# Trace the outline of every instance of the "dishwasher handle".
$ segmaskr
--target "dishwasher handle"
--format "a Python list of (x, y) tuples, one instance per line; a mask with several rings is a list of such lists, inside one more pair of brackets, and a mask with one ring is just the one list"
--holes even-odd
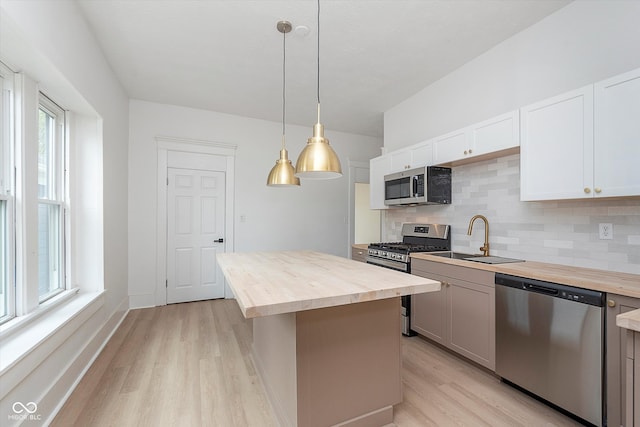
[(558, 296), (559, 292), (560, 291), (556, 288), (549, 287), (533, 283), (523, 283), (523, 288), (530, 291), (552, 296)]

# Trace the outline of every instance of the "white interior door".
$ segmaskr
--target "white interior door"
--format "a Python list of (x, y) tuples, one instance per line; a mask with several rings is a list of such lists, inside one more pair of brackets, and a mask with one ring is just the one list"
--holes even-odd
[(174, 303), (219, 298), (224, 297), (224, 282), (216, 261), (216, 254), (224, 252), (225, 198), (225, 172), (176, 168), (169, 167), (168, 171), (167, 212), (167, 303)]

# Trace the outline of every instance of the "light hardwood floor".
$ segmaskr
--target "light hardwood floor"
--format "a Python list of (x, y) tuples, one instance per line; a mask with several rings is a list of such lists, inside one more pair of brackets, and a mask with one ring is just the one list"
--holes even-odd
[[(214, 300), (129, 311), (128, 315), (56, 417), (52, 426), (251, 426), (268, 427), (276, 424), (250, 356), (252, 336), (251, 321), (244, 320), (234, 300)], [(404, 397), (403, 402), (394, 408), (394, 424), (400, 427), (423, 426), (573, 426), (578, 424), (527, 396), (503, 384), (491, 373), (416, 337), (402, 339)]]

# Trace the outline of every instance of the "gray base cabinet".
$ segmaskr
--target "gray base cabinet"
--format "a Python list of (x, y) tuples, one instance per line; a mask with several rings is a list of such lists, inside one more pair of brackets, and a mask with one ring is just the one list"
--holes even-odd
[(358, 247), (357, 245), (352, 245), (351, 250), (351, 259), (356, 261), (365, 262), (366, 262), (367, 253), (367, 249), (363, 249), (362, 247)]
[(495, 370), (495, 296), (494, 273), (475, 269), (422, 260), (412, 259), (412, 273), (424, 277), (440, 281), (442, 285), (441, 291), (412, 295), (411, 315), (412, 329), (421, 335), (442, 345), (491, 370)]
[[(640, 299), (612, 294), (607, 294), (607, 303), (606, 326), (607, 334), (606, 338), (607, 364), (606, 368), (607, 382), (606, 390), (607, 394), (607, 425), (631, 427), (626, 415), (634, 408), (628, 408), (629, 404), (626, 398), (628, 390), (633, 390), (633, 386), (629, 381), (627, 376), (628, 354), (628, 342), (627, 329), (621, 328), (616, 325), (616, 315), (640, 308)], [(635, 408), (640, 408), (638, 401), (636, 399)], [(636, 421), (636, 426), (640, 426)]]
[(625, 417), (625, 421), (624, 425), (628, 427), (640, 427), (640, 332), (627, 330), (626, 374), (625, 407), (626, 405)]

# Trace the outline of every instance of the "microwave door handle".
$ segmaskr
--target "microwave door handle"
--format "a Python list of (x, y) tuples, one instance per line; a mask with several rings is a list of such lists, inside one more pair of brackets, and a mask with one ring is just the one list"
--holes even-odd
[(412, 192), (411, 197), (417, 197), (418, 183), (418, 176), (413, 176), (412, 179)]

